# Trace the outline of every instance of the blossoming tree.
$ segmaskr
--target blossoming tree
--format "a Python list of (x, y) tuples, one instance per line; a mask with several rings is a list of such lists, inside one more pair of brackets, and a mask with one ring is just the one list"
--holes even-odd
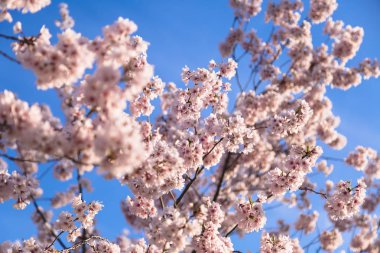
[[(363, 38), (363, 30), (330, 18), (338, 6), (336, 0), (310, 0), (310, 5), (306, 11), (301, 0), (283, 0), (265, 3), (261, 0), (229, 0), (235, 17), (226, 39), (219, 46), (223, 62), (211, 61), (203, 67), (195, 69), (183, 68), (181, 75), (183, 84), (166, 83), (157, 76), (147, 58), (148, 43), (135, 34), (138, 26), (128, 19), (120, 18), (103, 29), (102, 35), (92, 40), (73, 30), (74, 22), (65, 3), (60, 6), (61, 19), (55, 23), (61, 30), (56, 44), (52, 44), (50, 31), (44, 27), (34, 36), (23, 30), (20, 22), (12, 23), (14, 34), (0, 34), (0, 40), (11, 42), (13, 55), (0, 50), (3, 60), (22, 65), (36, 75), (36, 88), (42, 90), (54, 89), (59, 95), (64, 118), (54, 116), (47, 105), (26, 103), (9, 90), (0, 92), (0, 203), (11, 200), (15, 209), (34, 208), (32, 219), (38, 229), (38, 234), (16, 242), (1, 242), (0, 252), (108, 252), (112, 253), (173, 252), (239, 252), (238, 245), (232, 245), (230, 234), (261, 233), (260, 253), (284, 252), (305, 252), (311, 248), (333, 252), (343, 243), (342, 233), (351, 233), (353, 237), (347, 243), (353, 252), (380, 252), (379, 219), (375, 214), (380, 198), (380, 155), (372, 148), (359, 146), (341, 161), (361, 172), (362, 176), (352, 183), (344, 179), (338, 182), (326, 181), (324, 185), (314, 183), (310, 173), (332, 174), (331, 158), (322, 156), (322, 147), (338, 150), (345, 146), (346, 138), (336, 130), (341, 120), (332, 113), (332, 102), (326, 95), (326, 86), (345, 90), (360, 84), (362, 80), (380, 76), (379, 61), (365, 58), (356, 66), (347, 65), (358, 50)], [(101, 176), (118, 181), (133, 193), (122, 201), (121, 208), (131, 230), (143, 232), (143, 237), (137, 240), (124, 233), (116, 239), (106, 238), (96, 229), (95, 218), (103, 206), (101, 201), (85, 201), (92, 184), (86, 176), (95, 170)], [(39, 183), (41, 167), (51, 163), (55, 179), (51, 184), (67, 181), (72, 185), (64, 192), (58, 192), (50, 200), (50, 209), (45, 209), (39, 204), (44, 195)], [(0, 4), (0, 21), (13, 22), (11, 12), (18, 11), (34, 13), (50, 4), (50, 0), (2, 0)], [(267, 209), (275, 204), (292, 207), (299, 212), (299, 218), (293, 225), (280, 220), (275, 228), (267, 228)], [(311, 196), (318, 196), (332, 225), (319, 231), (316, 226), (320, 214), (311, 205)], [(272, 29), (268, 38), (261, 39), (254, 30), (253, 19), (260, 12), (265, 12), (265, 20)], [(312, 25), (322, 25), (327, 40), (319, 46), (312, 42)], [(308, 244), (302, 245), (296, 236), (301, 234), (310, 237)], [(249, 72), (247, 81), (239, 77), (239, 70)], [(231, 89), (238, 92), (236, 99), (230, 95)], [(153, 111), (158, 117), (150, 119)], [(154, 99), (160, 106), (153, 106)]]

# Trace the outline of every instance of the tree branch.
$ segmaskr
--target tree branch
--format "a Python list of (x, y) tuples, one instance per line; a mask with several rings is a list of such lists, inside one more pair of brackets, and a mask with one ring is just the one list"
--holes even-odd
[[(195, 174), (193, 178), (190, 178), (190, 181), (189, 181), (180, 195), (176, 200), (174, 203), (174, 207), (177, 207), (179, 203), (180, 203), (184, 196), (190, 188), (191, 186), (197, 178), (199, 174), (203, 171), (205, 167), (202, 164), (202, 166), (197, 168)], [(215, 148), (223, 139), (222, 137), (221, 139), (219, 139), (209, 151), (203, 156), (203, 161)]]
[(11, 56), (3, 51), (0, 50), (0, 55), (1, 55), (7, 59), (18, 64), (21, 64), (21, 62), (15, 58)]
[(228, 165), (230, 158), (231, 154), (229, 153), (228, 152), (222, 171), (222, 173), (218, 182), (217, 188), (213, 198), (213, 201), (216, 202), (219, 195), (220, 191), (224, 178), (226, 172), (228, 167)]
[(224, 178), (226, 171), (236, 164), (237, 160), (241, 157), (242, 153), (239, 153), (236, 158), (232, 161), (230, 167), (228, 164), (230, 159), (231, 153), (228, 153), (225, 163), (223, 167), (222, 175), (221, 176), (217, 186), (217, 189), (212, 200), (216, 202), (218, 198), (221, 188)]
[(6, 154), (2, 153), (1, 155), (0, 153), (0, 156), (12, 161), (17, 162), (23, 162), (40, 163), (45, 163), (50, 162), (59, 161), (59, 159), (54, 159), (42, 161), (35, 160), (29, 159), (25, 159), (23, 158), (10, 156)]
[(180, 203), (184, 196), (190, 188), (191, 186), (197, 178), (198, 175), (204, 170), (204, 166), (203, 166), (199, 168), (198, 167), (193, 178), (190, 178), (190, 180), (180, 195), (174, 203), (174, 207), (177, 207), (179, 203)]
[(322, 156), (319, 158), (327, 160), (342, 162), (345, 163), (345, 160), (343, 158), (339, 158), (327, 156)]
[(20, 41), (18, 42), (23, 41), (21, 40), (17, 37), (16, 36), (12, 36), (4, 34), (0, 34), (0, 38), (2, 38), (15, 41)]
[(238, 226), (238, 224), (236, 224), (231, 230), (226, 233), (225, 237), (229, 237), (236, 229)]
[(108, 240), (99, 236), (92, 236), (88, 238), (84, 240), (83, 240), (80, 242), (75, 244), (69, 248), (67, 248), (59, 252), (64, 253), (70, 253), (70, 251), (77, 249), (83, 245), (86, 245), (89, 241), (94, 240), (102, 240), (107, 242), (110, 243)]
[(300, 187), (299, 189), (301, 190), (308, 191), (312, 192), (321, 196), (325, 198), (326, 200), (327, 198), (328, 197), (326, 193), (315, 191), (314, 189), (307, 187)]
[[(48, 222), (45, 216), (42, 211), (41, 211), (37, 202), (33, 196), (30, 196), (32, 200), (32, 202), (36, 210), (36, 211), (41, 218), (44, 222), (46, 225)], [(67, 249), (66, 245), (63, 242), (59, 237), (60, 234), (58, 235), (55, 233), (53, 229), (50, 229), (50, 231), (51, 235), (55, 238), (53, 242), (53, 245), (55, 241), (59, 241), (58, 242), (61, 246), (63, 249)]]
[(49, 246), (44, 249), (46, 250), (50, 249), (54, 244), (56, 240), (57, 241), (59, 238), (64, 232), (65, 231), (61, 231), (54, 239)]
[[(77, 169), (77, 181), (79, 193), (81, 197), (81, 200), (84, 201), (83, 192), (83, 188), (81, 182), (81, 176), (80, 171), (81, 170)], [(82, 240), (85, 241), (86, 239), (86, 229), (84, 228), (82, 228)], [(81, 252), (84, 253), (86, 252), (86, 245), (85, 243), (81, 245), (83, 246), (82, 247)]]

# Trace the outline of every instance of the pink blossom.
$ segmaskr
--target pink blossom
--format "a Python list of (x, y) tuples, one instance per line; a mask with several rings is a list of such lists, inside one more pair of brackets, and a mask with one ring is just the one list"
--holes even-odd
[(262, 205), (261, 203), (252, 203), (248, 202), (244, 203), (242, 202), (237, 205), (236, 210), (237, 208), (236, 218), (238, 222), (238, 228), (245, 232), (245, 233), (249, 233), (254, 231), (258, 231), (263, 228), (267, 220), (267, 219), (263, 210)]
[(321, 247), (325, 250), (329, 252), (333, 252), (335, 250), (343, 243), (343, 239), (341, 233), (336, 229), (331, 230), (333, 231), (323, 231), (321, 235), (320, 236)]
[(335, 188), (335, 191), (332, 196), (329, 197), (325, 205), (325, 208), (328, 213), (330, 218), (334, 220), (344, 219), (352, 217), (355, 214), (359, 212), (360, 207), (363, 203), (366, 195), (366, 185), (363, 179), (359, 179), (357, 186), (353, 187), (351, 186), (350, 182), (340, 181)]
[(292, 241), (288, 236), (281, 234), (273, 234), (265, 232), (264, 232), (261, 237), (261, 241), (260, 252), (263, 253), (270, 253), (274, 252), (285, 253), (289, 253), (293, 252), (293, 248)]

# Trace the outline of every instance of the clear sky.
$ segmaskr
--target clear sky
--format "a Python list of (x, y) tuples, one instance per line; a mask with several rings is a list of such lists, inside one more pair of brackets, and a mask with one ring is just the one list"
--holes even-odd
[[(149, 42), (148, 59), (155, 67), (155, 73), (165, 81), (180, 83), (180, 72), (182, 67), (187, 65), (191, 68), (206, 66), (210, 59), (221, 60), (217, 46), (226, 36), (233, 19), (233, 13), (228, 4), (228, 0), (167, 0), (163, 1), (151, 0), (78, 0), (68, 1), (70, 12), (76, 23), (74, 29), (91, 38), (100, 35), (102, 27), (113, 22), (120, 16), (133, 20), (139, 27), (137, 34)], [(327, 153), (342, 158), (359, 144), (380, 150), (380, 86), (377, 80), (369, 80), (346, 92), (339, 90), (329, 90), (328, 93), (334, 104), (334, 113), (341, 116), (342, 123), (339, 130), (348, 137), (348, 146), (341, 153)], [(354, 63), (367, 56), (380, 59), (379, 43), (380, 39), (380, 0), (338, 0), (339, 8), (333, 15), (334, 19), (342, 19), (345, 23), (363, 27), (365, 31), (364, 41)], [(114, 238), (127, 226), (120, 210), (120, 200), (126, 197), (128, 192), (126, 188), (121, 188), (116, 181), (105, 181), (94, 174), (89, 176), (94, 179), (94, 193), (86, 193), (86, 199), (95, 199), (103, 201), (105, 208), (99, 215), (98, 227), (104, 236)], [(59, 103), (53, 91), (44, 92), (36, 90), (34, 83), (35, 79), (32, 73), (5, 59), (0, 57), (0, 90), (8, 89), (13, 91), (22, 99), (31, 103), (40, 102), (50, 104), (55, 115), (60, 115)], [(11, 202), (0, 205), (0, 241), (29, 237), (36, 231), (29, 218), (33, 210), (32, 205), (23, 211), (16, 211), (11, 206)], [(58, 31), (54, 26), (54, 20), (59, 18), (59, 1), (52, 0), (52, 4), (36, 14), (21, 15), (14, 13), (14, 20), (23, 22), (23, 29), (26, 34), (37, 34), (41, 26), (46, 25), (55, 35)], [(241, 240), (233, 236), (235, 248), (244, 251), (249, 248), (255, 253), (258, 246), (258, 235), (253, 233)], [(335, 173), (330, 177), (333, 181), (357, 177), (353, 169), (336, 163)], [(49, 174), (42, 182), (46, 197), (51, 197), (55, 191), (67, 189), (68, 183), (58, 186)], [(288, 221), (294, 221), (295, 217), (290, 209), (276, 209), (268, 212), (269, 220), (278, 217), (286, 217)], [(268, 27), (264, 27), (262, 14), (255, 19), (256, 24), (255, 28), (262, 36), (268, 33)], [(0, 33), (11, 34), (12, 26), (7, 23), (0, 23)], [(8, 41), (0, 40), (0, 50), (8, 49)], [(319, 226), (326, 227), (326, 219), (322, 217)], [(264, 6), (269, 2), (264, 0)], [(322, 40), (317, 35), (316, 40)], [(10, 170), (15, 164), (10, 164)], [(315, 201), (322, 201), (316, 197)]]

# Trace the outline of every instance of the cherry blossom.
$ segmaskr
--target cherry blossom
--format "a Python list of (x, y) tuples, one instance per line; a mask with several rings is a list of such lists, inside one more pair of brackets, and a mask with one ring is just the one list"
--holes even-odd
[(285, 253), (289, 253), (293, 252), (293, 245), (292, 241), (288, 236), (281, 234), (277, 234), (263, 233), (261, 240), (260, 252), (263, 253), (278, 252)]
[(331, 231), (323, 231), (320, 236), (321, 247), (325, 250), (329, 252), (333, 252), (335, 250), (343, 243), (343, 239), (341, 233), (336, 229), (335, 229)]
[(331, 219), (335, 220), (348, 218), (359, 212), (360, 207), (363, 203), (366, 195), (366, 185), (363, 179), (360, 179), (355, 187), (351, 186), (350, 182), (346, 181), (340, 181), (336, 186), (335, 191), (331, 197), (329, 197), (325, 206), (326, 209)]
[[(23, 17), (12, 12), (35, 13), (51, 4), (49, 0), (2, 0), (0, 4), (0, 21), (8, 21), (11, 35), (0, 33), (1, 46), (0, 57), (31, 72), (39, 95), (48, 90), (61, 106), (61, 111), (41, 103), (28, 100), (7, 89), (0, 92), (0, 203), (10, 202), (14, 209), (31, 211), (36, 231), (21, 240), (0, 242), (0, 252), (125, 253), (190, 252), (204, 253), (241, 252), (240, 238), (251, 232), (258, 239), (248, 246), (263, 253), (298, 253), (323, 250), (333, 253), (343, 245), (355, 252), (379, 252), (380, 242), (378, 235), (379, 219), (376, 213), (380, 203), (380, 157), (375, 149), (355, 143), (356, 148), (346, 153), (344, 148), (348, 141), (340, 124), (348, 119), (337, 116), (329, 90), (336, 87), (341, 92), (360, 85), (364, 80), (380, 77), (380, 65), (378, 59), (362, 58), (358, 53), (364, 38), (364, 29), (349, 25), (332, 17), (338, 6), (337, 0), (283, 0), (266, 2), (261, 0), (230, 0), (232, 26), (225, 28), (226, 38), (218, 44), (220, 54), (197, 66), (173, 66), (178, 70), (176, 76), (159, 75), (162, 71), (150, 57), (149, 42), (139, 36), (138, 25), (128, 18), (119, 17), (99, 30), (99, 35), (92, 38), (85, 36), (86, 32), (78, 30), (68, 4), (62, 3), (56, 11), (55, 24), (59, 34), (53, 36), (50, 21), (32, 36)], [(107, 238), (102, 231), (104, 220), (117, 218), (104, 216), (102, 199), (97, 200), (98, 182), (102, 183), (101, 191), (109, 195), (109, 181), (120, 186), (120, 192), (125, 195), (118, 201), (125, 228), (117, 237)], [(353, 167), (355, 174), (345, 174), (345, 165)], [(264, 21), (266, 26), (256, 27)], [(287, 218), (288, 211), (294, 219)]]

